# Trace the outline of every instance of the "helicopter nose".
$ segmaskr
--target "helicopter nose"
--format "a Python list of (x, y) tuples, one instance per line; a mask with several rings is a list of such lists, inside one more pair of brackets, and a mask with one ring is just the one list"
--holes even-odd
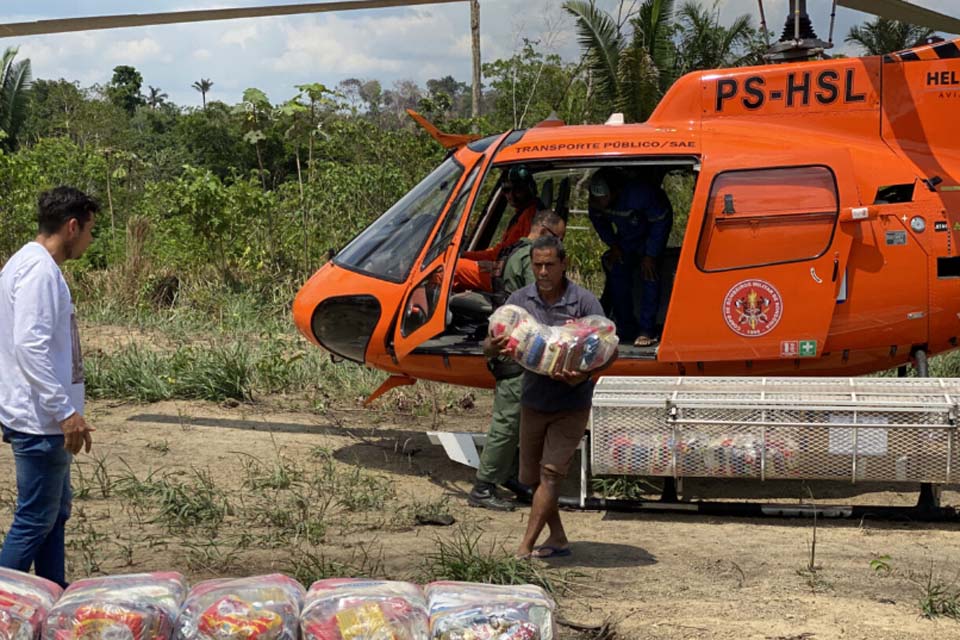
[(370, 339), (381, 317), (381, 305), (375, 297), (368, 295), (349, 295), (329, 298), (318, 304), (310, 320), (310, 329), (321, 346), (337, 356), (360, 363), (364, 363), (366, 350)]

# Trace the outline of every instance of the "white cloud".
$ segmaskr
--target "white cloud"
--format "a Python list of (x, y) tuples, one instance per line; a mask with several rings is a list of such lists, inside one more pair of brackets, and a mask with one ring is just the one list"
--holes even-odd
[(107, 50), (106, 59), (123, 64), (136, 64), (148, 61), (170, 62), (174, 59), (169, 53), (165, 53), (163, 48), (157, 41), (150, 37), (146, 37), (138, 40), (126, 40), (113, 43)]
[(213, 54), (207, 49), (197, 49), (192, 53), (192, 57), (197, 60), (207, 60), (211, 58)]
[[(305, 20), (301, 24), (285, 23), (281, 28), (284, 38), (284, 51), (273, 57), (267, 56), (265, 63), (272, 70), (287, 73), (334, 73), (350, 75), (367, 75), (382, 72), (420, 75), (420, 67), (430, 62), (449, 64), (451, 59), (436, 54), (450, 48), (460, 34), (460, 29), (454, 29), (447, 18), (435, 12), (418, 12), (399, 15), (350, 19), (334, 16)], [(465, 58), (470, 55), (467, 47), (458, 57)]]
[(219, 39), (220, 44), (232, 45), (238, 45), (242, 48), (246, 48), (248, 42), (257, 38), (258, 32), (257, 24), (250, 20), (245, 20), (246, 24), (238, 28), (233, 28), (225, 32)]

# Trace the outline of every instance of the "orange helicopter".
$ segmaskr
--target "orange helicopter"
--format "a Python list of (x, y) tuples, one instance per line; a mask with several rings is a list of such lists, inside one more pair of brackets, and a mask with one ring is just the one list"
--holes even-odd
[[(960, 138), (953, 121), (960, 103), (960, 40), (938, 42), (879, 57), (810, 60), (828, 46), (813, 35), (802, 1), (787, 24), (796, 34), (771, 48), (768, 59), (785, 63), (690, 73), (674, 84), (646, 123), (567, 126), (556, 120), (482, 139), (444, 134), (421, 122), (451, 152), (439, 167), (318, 270), (301, 289), (293, 305), (294, 320), (302, 334), (334, 355), (392, 373), (368, 402), (395, 387), (421, 379), (488, 388), (495, 383), (482, 354), (483, 322), (494, 306), (482, 292), (453, 292), (453, 276), (462, 253), (496, 244), (510, 216), (502, 186), (506, 169), (522, 165), (532, 173), (544, 204), (574, 216), (590, 174), (605, 166), (685, 177), (691, 191), (685, 229), (674, 229), (680, 245), (667, 250), (660, 268), (660, 343), (650, 347), (621, 346), (619, 358), (604, 375), (857, 375), (899, 367), (957, 347), (960, 332)], [(839, 2), (843, 5), (919, 22), (933, 13), (905, 2)], [(934, 13), (942, 31), (960, 32), (960, 21)], [(569, 233), (594, 233), (588, 224)]]

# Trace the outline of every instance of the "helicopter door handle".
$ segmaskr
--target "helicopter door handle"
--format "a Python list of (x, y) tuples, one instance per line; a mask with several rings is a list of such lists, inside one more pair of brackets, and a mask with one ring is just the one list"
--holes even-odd
[(842, 210), (840, 214), (840, 222), (868, 222), (878, 217), (879, 209), (875, 206), (868, 206), (864, 207), (855, 207)]
[(839, 257), (835, 257), (833, 263), (832, 282), (836, 282), (838, 277), (839, 271)]

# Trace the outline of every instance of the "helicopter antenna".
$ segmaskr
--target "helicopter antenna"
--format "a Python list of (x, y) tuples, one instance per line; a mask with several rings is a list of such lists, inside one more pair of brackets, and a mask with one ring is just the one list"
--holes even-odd
[[(805, 1), (801, 2), (793, 2), (794, 16), (794, 40), (800, 40), (800, 22), (801, 4), (805, 5)], [(805, 6), (803, 7), (805, 11)]]
[(761, 23), (761, 27), (764, 35), (766, 47), (770, 47), (769, 36), (769, 32), (767, 26), (763, 4), (763, 0), (758, 0), (759, 6), (760, 15)]
[(832, 46), (833, 42), (833, 36), (835, 21), (837, 4), (837, 0), (833, 0), (832, 7), (829, 32), (828, 37), (828, 41)]

